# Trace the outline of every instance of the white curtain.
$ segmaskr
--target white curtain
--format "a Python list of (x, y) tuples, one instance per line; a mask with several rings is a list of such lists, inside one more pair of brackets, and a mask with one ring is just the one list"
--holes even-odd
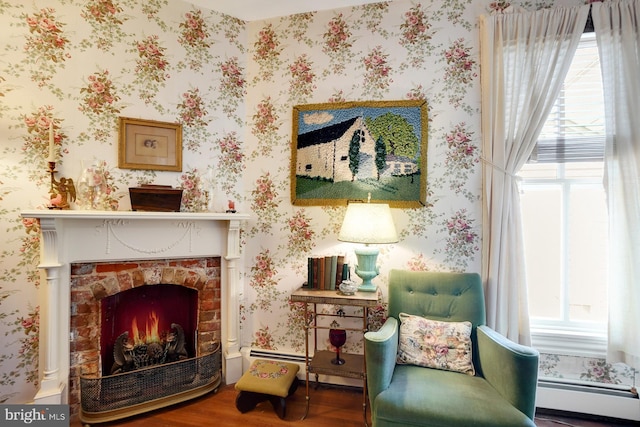
[(527, 160), (562, 85), (586, 23), (589, 5), (579, 7), (546, 9), (533, 12), (496, 14), (480, 18), (481, 39), (482, 129), (483, 151), (483, 247), (482, 258), (488, 325), (512, 340), (526, 345), (530, 345), (530, 334), (519, 194), (516, 174)]
[(592, 13), (601, 62), (605, 103), (606, 146), (605, 153), (606, 172), (605, 177), (610, 225), (610, 264), (608, 354), (608, 362), (624, 362), (636, 368), (640, 367), (640, 241), (640, 0), (613, 1), (594, 3)]

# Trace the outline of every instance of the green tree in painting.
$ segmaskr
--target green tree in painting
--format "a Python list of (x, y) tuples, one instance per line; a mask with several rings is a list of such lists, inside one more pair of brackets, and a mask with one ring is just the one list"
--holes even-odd
[(351, 181), (353, 182), (358, 172), (359, 166), (360, 143), (361, 139), (361, 131), (357, 129), (354, 133), (351, 139), (349, 147), (349, 168), (352, 174), (352, 178)]
[(385, 168), (386, 164), (386, 158), (387, 154), (386, 145), (381, 137), (377, 137), (375, 145), (375, 163), (377, 171), (377, 180), (380, 180), (381, 171)]
[(366, 126), (376, 140), (382, 138), (386, 146), (387, 153), (391, 153), (398, 156), (404, 156), (413, 159), (418, 158), (420, 142), (414, 131), (412, 125), (403, 117), (399, 115), (388, 112), (375, 118), (366, 118)]

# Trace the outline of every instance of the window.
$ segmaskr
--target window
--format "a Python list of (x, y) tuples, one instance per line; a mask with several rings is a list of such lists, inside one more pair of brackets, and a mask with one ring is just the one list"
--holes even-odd
[[(607, 316), (607, 209), (603, 183), (604, 157), (604, 105), (599, 61), (594, 33), (584, 33), (561, 92), (540, 136), (529, 161), (521, 170), (521, 204), (525, 245), (525, 253), (533, 345), (546, 352), (556, 352), (562, 350), (564, 354), (589, 355), (601, 355), (604, 351)], [(577, 338), (582, 343), (578, 347), (569, 337)]]

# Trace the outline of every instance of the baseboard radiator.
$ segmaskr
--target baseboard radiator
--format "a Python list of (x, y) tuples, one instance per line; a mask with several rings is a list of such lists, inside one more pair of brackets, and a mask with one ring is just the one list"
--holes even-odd
[(627, 420), (640, 421), (640, 401), (637, 395), (632, 393), (629, 387), (603, 385), (585, 382), (579, 382), (559, 379), (545, 378), (539, 380), (538, 384), (536, 404), (537, 408), (578, 413)]

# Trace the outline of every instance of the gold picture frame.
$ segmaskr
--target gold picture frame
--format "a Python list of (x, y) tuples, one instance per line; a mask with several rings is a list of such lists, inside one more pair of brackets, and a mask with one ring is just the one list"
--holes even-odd
[(119, 141), (118, 168), (182, 172), (182, 128), (181, 124), (131, 118), (119, 117)]
[(394, 208), (418, 208), (426, 205), (427, 145), (427, 105), (425, 100), (398, 100), (330, 103), (299, 105), (293, 107), (291, 153), (291, 201), (294, 206), (328, 206), (346, 205), (349, 201), (370, 199), (379, 203), (387, 203)]

